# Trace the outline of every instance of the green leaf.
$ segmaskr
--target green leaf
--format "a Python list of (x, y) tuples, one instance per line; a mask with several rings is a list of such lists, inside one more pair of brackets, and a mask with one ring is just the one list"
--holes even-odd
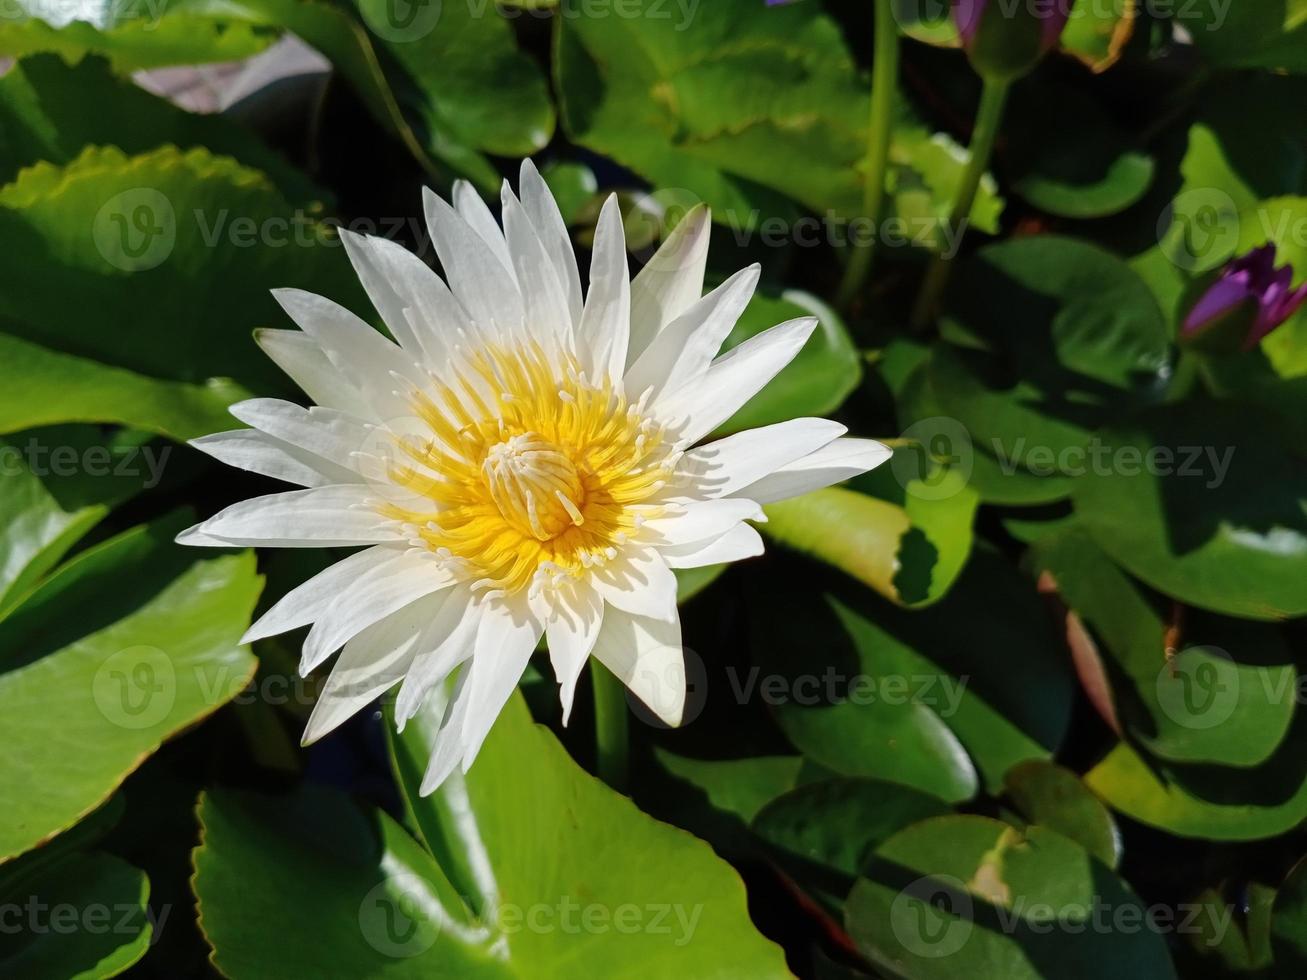
[(848, 886), (861, 870), (874, 850), (893, 834), (918, 821), (948, 813), (950, 809), (937, 798), (894, 783), (865, 779), (833, 779), (806, 784), (775, 798), (758, 812), (751, 825), (755, 833), (784, 855), (846, 875)]
[[(578, 768), (549, 731), (533, 724), (520, 694), (511, 698), (465, 779), (456, 773), (431, 798), (416, 795), (444, 707), (444, 698), (436, 691), (421, 714), (391, 741), (397, 774), (413, 819), (433, 852), (442, 856), (451, 879), (499, 934), (512, 977), (553, 977), (565, 972), (608, 977), (676, 975), (775, 977), (787, 976), (781, 951), (758, 934), (749, 922), (741, 880), (704, 842), (644, 815), (630, 802)], [(522, 929), (520, 915), (538, 905), (554, 914), (591, 915), (603, 926), (587, 930)], [(657, 924), (649, 918), (655, 908), (664, 910)], [(516, 917), (518, 929), (505, 928)]]
[(109, 512), (106, 506), (94, 504), (67, 511), (24, 463), (21, 447), (0, 441), (0, 593), (0, 619), (47, 572), (54, 567), (67, 551)]
[(1006, 795), (1028, 823), (1044, 826), (1074, 841), (1109, 867), (1115, 868), (1121, 858), (1122, 842), (1114, 821), (1104, 804), (1088, 790), (1076, 774), (1051, 762), (1043, 760), (1031, 760), (1013, 767), (1004, 777)]
[[(814, 4), (797, 4), (760, 10), (754, 0), (715, 0), (686, 15), (658, 0), (635, 0), (624, 16), (560, 18), (556, 37), (554, 70), (563, 123), (573, 140), (634, 170), (659, 187), (688, 189), (713, 207), (715, 220), (739, 228), (752, 228), (768, 216), (795, 217), (791, 198), (813, 211), (847, 217), (861, 215), (869, 88), (849, 54), (838, 26)], [(966, 159), (929, 145), (928, 134), (903, 113), (890, 156), (906, 171), (895, 176), (896, 192), (925, 184), (936, 201), (947, 201)], [(991, 225), (997, 206), (988, 185), (973, 214), (981, 225)], [(905, 216), (926, 210), (918, 201), (899, 206)]]
[(10, 749), (0, 762), (0, 779), (7, 785), (41, 784), (41, 793), (13, 795), (0, 820), (0, 861), (20, 853), (63, 831), (101, 804), (164, 740), (207, 716), (239, 692), (253, 675), (255, 662), (248, 649), (238, 645), (261, 587), (251, 553), (202, 560), (178, 560), (181, 549), (165, 541), (176, 529), (168, 526), (159, 533), (140, 527), (83, 553), (49, 578), (7, 619), (0, 654), (0, 704), (0, 737)]
[(294, 949), (295, 969), (313, 977), (470, 978), (506, 978), (516, 975), (490, 948), (491, 931), (473, 919), (431, 855), (380, 809), (362, 810), (338, 792), (307, 786), (293, 796), (277, 798), (225, 790), (209, 790), (200, 799), (201, 844), (194, 852), (194, 890), (198, 899), (201, 929), (213, 949), (214, 964), (231, 980), (251, 980), (284, 976), (285, 963), (270, 950)]
[[(0, 331), (30, 346), (10, 346), (36, 371), (20, 388), (31, 395), (26, 411), (9, 397), (0, 399), (10, 410), (2, 428), (69, 420), (119, 421), (182, 438), (220, 427), (217, 403), (238, 393), (233, 384), (209, 379), (230, 377), (249, 391), (288, 393), (289, 383), (249, 338), (253, 327), (284, 324), (285, 319), (269, 292), (272, 287), (297, 286), (340, 299), (358, 310), (367, 308), (337, 239), (296, 210), (263, 174), (201, 149), (186, 152), (166, 147), (131, 158), (112, 148), (89, 148), (67, 167), (38, 164), (0, 192), (0, 239), (11, 249), (51, 259), (0, 268)], [(67, 389), (73, 382), (85, 389), (70, 398)], [(43, 378), (50, 387), (34, 387)]]
[(1206, 762), (1245, 767), (1263, 763), (1283, 741), (1293, 718), (1299, 679), (1288, 645), (1276, 626), (1215, 617), (1195, 609), (1175, 626), (1183, 633), (1179, 649), (1167, 650), (1167, 632), (1176, 611), (1125, 575), (1082, 530), (1074, 526), (1039, 539), (1034, 550), (1039, 566), (1052, 574), (1062, 600), (1100, 640), (1116, 718), (1149, 753), (1178, 762)]
[(953, 803), (973, 796), (979, 784), (977, 769), (987, 788), (997, 789), (1010, 766), (1027, 759), (1050, 757), (1069, 724), (1073, 684), (1032, 586), (990, 549), (976, 551), (954, 589), (938, 604), (924, 611), (901, 610), (833, 574), (816, 580), (816, 587), (794, 588), (791, 576), (769, 575), (750, 591), (751, 639), (758, 670), (751, 695), (766, 699), (789, 739), (812, 760), (843, 775), (882, 779), (908, 785)]
[(1093, 429), (1104, 421), (1160, 398), (1170, 375), (1169, 330), (1149, 289), (1123, 261), (1096, 247), (1074, 239), (1045, 235), (1013, 239), (984, 249), (958, 269), (950, 291), (942, 332), (951, 343), (936, 346), (929, 365), (931, 389), (946, 414), (960, 420), (980, 448), (1002, 462), (1012, 462), (1038, 475), (1080, 475), (1093, 465), (1085, 446)]
[(1138, 0), (1113, 0), (1109, 3), (1081, 3), (1069, 19), (1061, 36), (1061, 49), (1074, 55), (1096, 72), (1102, 72), (1116, 63), (1133, 35), (1139, 12)]
[(215, 0), (159, 0), (149, 3), (112, 3), (85, 5), (73, 0), (14, 0), (0, 24), (0, 54), (16, 57), (39, 52), (56, 52), (71, 60), (90, 52), (105, 54), (119, 71), (126, 71), (170, 65), (234, 61), (256, 54), (277, 39), (278, 31), (273, 27), (249, 22), (238, 7)]
[(1165, 980), (1176, 976), (1160, 933), (1146, 926), (1145, 908), (1126, 883), (1078, 845), (1045, 827), (1032, 826), (1023, 831), (981, 816), (948, 816), (923, 821), (895, 835), (880, 846), (846, 903), (845, 922), (860, 951), (884, 969), (919, 980), (988, 977), (1031, 980), (1054, 976), (1068, 980)]
[(1270, 927), (1270, 940), (1277, 972), (1284, 976), (1303, 973), (1307, 968), (1307, 859), (1297, 861), (1275, 896)]
[(821, 416), (833, 413), (857, 386), (862, 376), (860, 356), (842, 320), (836, 312), (812, 295), (798, 290), (788, 290), (777, 296), (756, 293), (722, 345), (723, 353), (777, 324), (801, 317), (816, 316), (818, 327), (798, 355), (767, 385), (719, 428), (719, 435), (800, 417)]
[(1186, 25), (1196, 47), (1213, 65), (1234, 68), (1264, 68), (1307, 73), (1307, 0), (1258, 0), (1219, 6), (1196, 5), (1189, 15), (1193, 23)]
[(899, 504), (846, 489), (828, 488), (765, 506), (768, 522), (760, 527), (770, 539), (841, 570), (900, 606), (916, 608), (935, 604), (949, 591), (972, 551), (972, 525), (979, 498), (958, 473), (946, 473), (931, 484), (911, 478)]
[(1136, 820), (1178, 836), (1231, 841), (1257, 840), (1285, 833), (1307, 818), (1307, 729), (1302, 712), (1297, 714), (1291, 731), (1272, 757), (1256, 768), (1242, 769), (1211, 765), (1181, 765), (1158, 759), (1146, 759), (1124, 742), (1117, 745), (1085, 778), (1086, 785), (1116, 810)]
[[(1014, 182), (1014, 190), (1037, 208), (1057, 216), (1078, 219), (1100, 218), (1119, 213), (1140, 200), (1151, 187), (1157, 167), (1153, 157), (1136, 146), (1091, 94), (1078, 87), (1040, 80), (1040, 84), (1016, 88), (1005, 127), (1014, 156), (1024, 161), (1023, 171)], [(1084, 22), (1090, 18), (1074, 16), (1072, 22)]]
[(904, 383), (896, 401), (898, 420), (903, 431), (901, 438), (914, 440), (940, 467), (959, 474), (968, 487), (985, 503), (1009, 506), (1031, 506), (1055, 502), (1069, 496), (1072, 482), (1067, 477), (1042, 473), (1037, 476), (1010, 459), (999, 460), (973, 441), (971, 432), (959, 421), (944, 411), (932, 384), (930, 367), (927, 361), (911, 371)]
[(1307, 466), (1298, 447), (1278, 444), (1276, 434), (1286, 430), (1277, 415), (1235, 402), (1195, 402), (1156, 408), (1101, 431), (1096, 438), (1108, 449), (1110, 465), (1092, 468), (1075, 486), (1074, 501), (1081, 520), (1098, 545), (1127, 570), (1167, 595), (1214, 611), (1253, 619), (1274, 620), (1307, 614), (1307, 592), (1300, 586), (1307, 572)]
[[(6, 137), (0, 151), (0, 185), (13, 181), (21, 169), (44, 161), (61, 166), (74, 162), (88, 146), (112, 145), (131, 155), (151, 151), (168, 142), (184, 149), (203, 146), (211, 152), (232, 157), (267, 174), (289, 201), (302, 205), (311, 216), (320, 214), (327, 193), (250, 133), (219, 113), (202, 114), (187, 112), (112, 73), (105, 58), (91, 54), (72, 64), (53, 54), (35, 54), (18, 61), (0, 80), (0, 132)], [(87, 91), (97, 92), (94, 101), (84, 97)]]
[(5, 930), (0, 930), (0, 969), (6, 976), (45, 980), (98, 980), (120, 974), (144, 956), (151, 944), (152, 926), (147, 909), (150, 887), (145, 873), (108, 854), (75, 852), (23, 867), (10, 865), (0, 877), (0, 905), (10, 912)]
[(545, 81), (530, 59), (516, 49), (511, 28), (494, 6), (479, 8), (472, 4), (426, 3), (398, 6), (383, 0), (354, 0), (342, 5), (314, 0), (245, 0), (239, 9), (255, 20), (289, 30), (326, 55), (356, 91), (373, 118), (391, 130), (426, 168), (435, 170), (431, 157), (490, 192), (498, 189), (498, 175), (484, 153), (525, 156), (543, 147), (553, 132), (554, 116)]
[(736, 759), (702, 759), (680, 756), (657, 747), (654, 754), (662, 767), (679, 779), (702, 790), (712, 807), (747, 823), (770, 801), (796, 786), (804, 760), (797, 756), (753, 756)]

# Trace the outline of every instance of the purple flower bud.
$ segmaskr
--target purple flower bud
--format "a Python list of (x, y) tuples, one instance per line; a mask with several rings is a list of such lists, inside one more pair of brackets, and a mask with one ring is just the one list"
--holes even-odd
[(1012, 78), (1027, 73), (1043, 55), (1056, 46), (1067, 23), (1074, 0), (955, 0), (953, 12), (962, 43), (977, 70), (983, 75)]
[(1266, 336), (1285, 322), (1307, 303), (1307, 284), (1292, 289), (1293, 269), (1291, 265), (1275, 268), (1276, 248), (1275, 244), (1265, 244), (1230, 262), (1195, 303), (1182, 324), (1181, 340), (1194, 341), (1212, 332), (1222, 323), (1238, 324), (1242, 350), (1251, 350)]

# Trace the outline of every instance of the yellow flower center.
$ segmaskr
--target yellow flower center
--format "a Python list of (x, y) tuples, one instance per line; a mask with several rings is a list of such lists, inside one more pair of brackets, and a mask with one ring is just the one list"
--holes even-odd
[(439, 556), (466, 566), (476, 587), (510, 593), (580, 575), (612, 559), (646, 519), (664, 510), (653, 501), (672, 473), (679, 454), (661, 426), (644, 417), (642, 404), (633, 404), (608, 381), (590, 381), (573, 357), (549, 356), (535, 344), (511, 350), (489, 347), (460, 352), (447, 380), (433, 379), (428, 389), (411, 393), (414, 411), (428, 435), (397, 440), (405, 459), (388, 467), (390, 480), (430, 501), (429, 510), (386, 505), (382, 512), (413, 527), (415, 538)]

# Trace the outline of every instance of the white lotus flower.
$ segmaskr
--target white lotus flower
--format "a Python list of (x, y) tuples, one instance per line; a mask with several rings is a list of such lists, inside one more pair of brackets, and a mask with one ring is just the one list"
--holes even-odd
[(586, 658), (594, 655), (669, 725), (680, 723), (685, 687), (673, 571), (760, 555), (764, 543), (749, 522), (765, 520), (761, 505), (847, 479), (884, 461), (889, 451), (877, 442), (842, 438), (844, 426), (821, 419), (795, 419), (692, 447), (730, 417), (799, 352), (817, 324), (813, 317), (783, 323), (714, 358), (756, 287), (760, 269), (751, 266), (702, 296), (710, 217), (702, 207), (685, 218), (634, 281), (630, 281), (617, 200), (610, 197), (600, 214), (585, 298), (565, 223), (542, 178), (528, 160), (521, 167), (521, 201), (506, 183), (502, 195), (503, 231), (469, 184), (455, 185), (452, 207), (427, 191), (425, 216), (449, 286), (414, 255), (389, 241), (342, 233), (354, 269), (397, 344), (330, 300), (293, 289), (275, 296), (302, 331), (269, 330), (257, 336), (262, 349), (318, 404), (309, 409), (271, 398), (234, 404), (231, 414), (252, 428), (201, 438), (192, 444), (226, 463), (306, 488), (239, 502), (178, 537), (181, 543), (213, 546), (364, 547), (287, 594), (246, 634), (246, 642), (311, 624), (300, 668), (310, 672), (343, 647), (304, 732), (306, 744), (326, 734), (402, 679), (395, 708), (400, 725), (415, 714), (428, 692), (462, 666), (422, 788), (431, 792), (460, 762), (466, 771), (544, 634), (567, 716)]

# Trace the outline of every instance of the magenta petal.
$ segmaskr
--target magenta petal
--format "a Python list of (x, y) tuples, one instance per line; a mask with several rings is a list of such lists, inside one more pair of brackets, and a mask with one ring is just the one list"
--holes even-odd
[(970, 45), (974, 39), (982, 16), (987, 5), (987, 0), (959, 0), (954, 6), (954, 18), (964, 45)]
[(1187, 334), (1196, 332), (1209, 323), (1228, 313), (1250, 298), (1252, 294), (1246, 283), (1239, 282), (1236, 278), (1221, 278), (1207, 290), (1195, 305), (1186, 318), (1182, 327), (1182, 332)]

